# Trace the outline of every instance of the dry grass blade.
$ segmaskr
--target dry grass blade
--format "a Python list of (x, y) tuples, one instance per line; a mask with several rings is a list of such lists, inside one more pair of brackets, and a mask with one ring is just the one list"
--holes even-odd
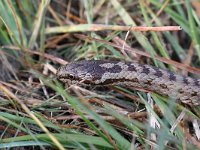
[(153, 27), (147, 27), (127, 26), (109, 25), (91, 24), (81, 24), (79, 25), (67, 26), (57, 27), (47, 28), (46, 30), (46, 34), (59, 33), (75, 32), (86, 31), (107, 31), (105, 30), (128, 31), (141, 32), (154, 31), (158, 32), (163, 31), (178, 31), (183, 29), (179, 26), (171, 26)]
[(35, 120), (35, 121), (38, 125), (39, 126), (40, 126), (42, 130), (43, 128), (43, 130), (50, 138), (60, 150), (65, 150), (65, 149), (60, 143), (48, 130), (36, 116), (30, 111), (26, 105), (11, 92), (4, 86), (1, 83), (0, 85), (0, 89), (3, 93), (10, 98), (11, 98), (16, 101), (29, 116), (34, 120)]

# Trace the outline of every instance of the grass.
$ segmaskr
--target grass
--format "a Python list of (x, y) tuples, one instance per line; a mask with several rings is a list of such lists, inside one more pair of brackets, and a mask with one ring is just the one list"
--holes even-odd
[[(199, 136), (200, 136), (199, 125), (200, 110), (198, 105), (191, 107), (153, 93), (145, 93), (129, 87), (82, 87), (75, 85), (68, 87), (56, 79), (55, 72), (58, 67), (73, 61), (85, 59), (112, 59), (132, 61), (152, 65), (186, 75), (198, 78), (200, 74), (199, 66), (200, 56), (199, 38), (200, 34), (199, 25), (199, 17), (200, 1), (186, 1), (168, 0), (163, 2), (158, 0), (125, 1), (113, 0), (107, 1), (103, 0), (97, 1), (86, 0), (82, 1), (51, 1), (47, 0), (35, 1), (25, 1), (1, 0), (0, 5), (0, 41), (1, 45), (0, 54), (0, 148), (19, 148), (23, 147), (33, 149), (160, 149), (200, 149)], [(149, 32), (127, 31), (119, 30), (121, 24), (126, 28), (133, 26), (182, 26), (182, 31)]]

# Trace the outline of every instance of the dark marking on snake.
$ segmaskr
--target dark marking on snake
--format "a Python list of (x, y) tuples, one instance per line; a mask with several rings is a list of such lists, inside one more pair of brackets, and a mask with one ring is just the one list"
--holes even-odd
[(194, 85), (200, 87), (200, 81), (198, 79), (194, 78), (193, 77)]
[(152, 80), (148, 80), (144, 83), (147, 84), (148, 86), (152, 86)]
[(168, 87), (164, 84), (160, 84), (160, 87), (166, 89)]
[(163, 75), (162, 71), (159, 70), (161, 69), (155, 68), (154, 67), (155, 73), (154, 75), (158, 77), (162, 77)]
[(187, 84), (185, 85), (189, 84), (188, 78), (187, 77), (183, 77), (183, 83)]
[(193, 96), (197, 96), (198, 95), (197, 92), (194, 92), (190, 95)]
[(135, 66), (132, 64), (128, 66), (128, 71), (137, 71)]
[(179, 89), (178, 92), (180, 93), (184, 93), (183, 89)]
[(176, 76), (173, 74), (175, 73), (169, 72), (169, 80), (172, 81), (176, 81)]
[(107, 71), (111, 73), (119, 73), (123, 70), (122, 69), (119, 65), (115, 65), (111, 68), (108, 68)]
[(145, 66), (144, 65), (141, 73), (149, 74), (150, 73), (150, 69)]

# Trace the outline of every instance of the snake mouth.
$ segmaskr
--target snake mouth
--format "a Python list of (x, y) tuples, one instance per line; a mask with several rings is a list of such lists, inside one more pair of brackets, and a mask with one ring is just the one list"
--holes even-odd
[(94, 85), (96, 84), (92, 81), (87, 79), (84, 79), (80, 78), (70, 75), (65, 76), (67, 75), (63, 76), (59, 76), (58, 79), (63, 82), (66, 83), (71, 84), (86, 85)]

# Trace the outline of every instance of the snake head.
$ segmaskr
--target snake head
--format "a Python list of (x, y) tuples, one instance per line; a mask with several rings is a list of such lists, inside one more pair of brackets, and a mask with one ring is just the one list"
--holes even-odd
[(82, 61), (70, 63), (68, 65), (62, 66), (58, 69), (57, 74), (58, 79), (63, 82), (66, 83), (70, 81), (71, 82), (75, 81), (80, 82), (84, 84), (95, 84), (95, 80), (96, 81), (101, 79), (102, 72), (103, 74), (105, 71), (101, 66), (100, 68), (100, 64), (104, 62), (96, 61), (84, 61), (86, 60)]

